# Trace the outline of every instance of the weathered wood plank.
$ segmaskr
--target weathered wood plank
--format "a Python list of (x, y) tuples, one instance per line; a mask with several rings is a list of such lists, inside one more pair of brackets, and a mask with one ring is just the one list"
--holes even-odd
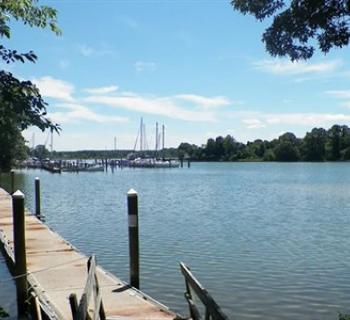
[(185, 297), (189, 305), (190, 313), (192, 319), (195, 320), (201, 320), (200, 312), (199, 311), (197, 307), (193, 301), (191, 297), (188, 293), (185, 293)]
[(100, 311), (102, 300), (102, 296), (100, 292), (99, 292), (96, 297), (95, 301), (94, 302), (94, 311), (93, 320), (99, 320), (101, 318), (100, 315)]
[[(215, 301), (207, 291), (199, 282), (194, 276), (189, 269), (185, 264), (181, 262), (180, 265), (181, 271), (185, 278), (186, 283), (191, 287), (207, 309), (208, 311), (211, 315), (213, 319), (218, 320), (228, 320), (228, 318), (222, 311)], [(189, 298), (191, 298), (190, 295)]]

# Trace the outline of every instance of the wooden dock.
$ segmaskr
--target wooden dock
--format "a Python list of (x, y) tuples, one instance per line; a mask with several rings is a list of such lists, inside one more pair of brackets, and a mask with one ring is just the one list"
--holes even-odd
[[(88, 257), (85, 256), (69, 243), (43, 223), (35, 216), (26, 210), (25, 215), (25, 230), (28, 290), (33, 292), (39, 302), (42, 313), (47, 315), (49, 319), (73, 319), (69, 298), (72, 293), (80, 300), (86, 284), (88, 275), (87, 265)], [(102, 267), (96, 266), (96, 273), (102, 298), (104, 310), (107, 319), (148, 319), (167, 320), (179, 318), (177, 314), (171, 311), (166, 307), (136, 289), (131, 287), (113, 275), (107, 272)], [(10, 260), (14, 262), (13, 223), (12, 197), (7, 192), (0, 188), (0, 240)]]

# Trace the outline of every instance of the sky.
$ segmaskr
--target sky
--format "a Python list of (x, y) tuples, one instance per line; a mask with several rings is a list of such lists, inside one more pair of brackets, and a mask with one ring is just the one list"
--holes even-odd
[[(238, 141), (245, 142), (260, 138), (270, 140), (286, 132), (293, 132), (300, 138), (314, 127), (328, 128), (334, 124), (350, 124), (350, 75), (349, 48), (335, 49), (327, 55), (317, 53), (311, 60), (293, 63), (286, 59), (272, 58), (265, 50), (261, 37), (269, 22), (258, 22), (251, 16), (245, 16), (233, 10), (229, 0), (63, 0), (39, 1), (58, 10), (58, 22), (63, 35), (57, 36), (48, 30), (32, 28), (13, 21), (11, 39), (3, 44), (23, 52), (33, 49), (40, 59), (35, 63), (18, 63), (1, 66), (22, 79), (28, 79), (36, 83), (48, 104), (48, 117), (62, 126), (62, 133), (53, 137), (54, 150), (114, 149), (114, 137), (117, 142), (117, 149), (134, 149), (141, 116), (146, 126), (147, 141), (150, 148), (155, 146), (155, 122), (165, 126), (165, 147), (177, 147), (182, 141), (202, 145), (211, 137), (231, 135)], [(49, 149), (48, 133), (31, 128), (23, 133), (29, 145), (45, 144)]]

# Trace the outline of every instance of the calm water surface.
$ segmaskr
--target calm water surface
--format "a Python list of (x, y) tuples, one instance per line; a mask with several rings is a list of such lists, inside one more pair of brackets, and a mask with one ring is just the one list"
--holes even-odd
[[(105, 173), (66, 173), (55, 175), (42, 171), (19, 171), (17, 186), (26, 193), (26, 206), (33, 210), (34, 177), (39, 176), (42, 184), (42, 203), (47, 222), (50, 226), (86, 254), (96, 253), (99, 264), (128, 282), (128, 248), (126, 194), (131, 187), (139, 192), (141, 289), (178, 312), (187, 315), (188, 311), (183, 297), (184, 283), (177, 263), (184, 260), (229, 316), (236, 319), (337, 319), (337, 312), (350, 313), (350, 163), (194, 163), (190, 169), (126, 169)], [(8, 181), (2, 176), (2, 184), (8, 187)], [(2, 301), (4, 295), (0, 293), (0, 306)]]

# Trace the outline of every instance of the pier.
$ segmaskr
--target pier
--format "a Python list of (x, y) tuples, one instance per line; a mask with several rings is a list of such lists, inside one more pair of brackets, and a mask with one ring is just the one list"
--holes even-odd
[[(31, 303), (39, 308), (41, 314), (50, 319), (80, 319), (72, 315), (72, 297), (76, 296), (78, 302), (84, 300), (84, 295), (86, 291), (87, 280), (89, 281), (87, 264), (89, 259), (59, 235), (53, 231), (34, 215), (25, 209), (24, 221), (25, 235), (25, 242), (26, 260), (26, 270), (25, 275), (17, 273), (16, 282), (20, 279), (25, 279), (25, 283), (28, 287), (23, 293), (26, 299), (25, 304)], [(125, 283), (99, 266), (96, 266), (94, 272), (98, 281), (101, 299), (106, 319), (153, 319), (166, 320), (178, 317), (175, 313), (135, 288)], [(12, 196), (0, 187), (0, 240), (11, 263), (15, 266), (14, 232)], [(86, 307), (86, 313), (93, 312), (90, 308)], [(13, 197), (21, 196), (20, 192)], [(103, 316), (95, 319), (104, 318)]]

